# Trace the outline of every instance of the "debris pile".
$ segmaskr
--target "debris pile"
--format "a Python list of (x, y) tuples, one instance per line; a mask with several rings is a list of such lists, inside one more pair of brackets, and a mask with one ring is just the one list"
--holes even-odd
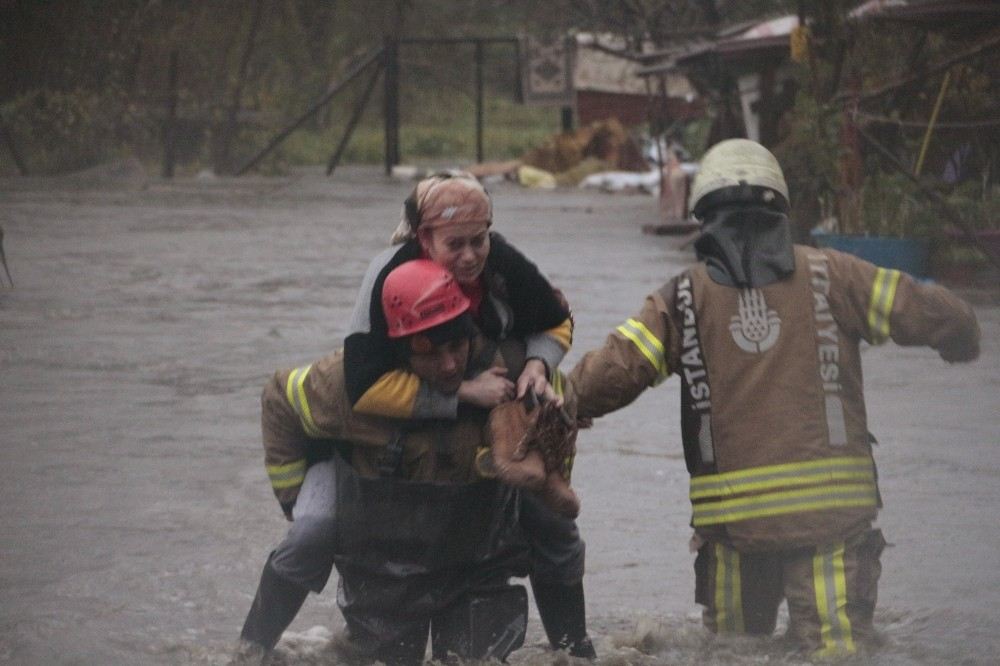
[(502, 177), (516, 181), (526, 187), (549, 189), (559, 186), (573, 186), (582, 184), (590, 175), (606, 172), (648, 173), (650, 168), (638, 145), (617, 119), (613, 118), (593, 123), (577, 130), (553, 135), (540, 145), (530, 150), (519, 159), (499, 162), (487, 162), (470, 166), (466, 170), (480, 178)]

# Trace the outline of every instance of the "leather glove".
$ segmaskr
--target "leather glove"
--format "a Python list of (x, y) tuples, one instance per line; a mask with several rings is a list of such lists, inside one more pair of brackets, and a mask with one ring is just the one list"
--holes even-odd
[(574, 423), (563, 410), (552, 402), (539, 405), (536, 397), (530, 390), (523, 400), (504, 403), (491, 412), (488, 424), (491, 449), (479, 451), (477, 466), (482, 476), (495, 477), (508, 484), (537, 491), (544, 503), (558, 513), (571, 517), (578, 515), (580, 508), (579, 500), (569, 484), (577, 431)]

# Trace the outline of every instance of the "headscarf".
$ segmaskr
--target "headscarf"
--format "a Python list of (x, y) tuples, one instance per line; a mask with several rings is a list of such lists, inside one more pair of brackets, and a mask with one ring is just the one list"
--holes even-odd
[(492, 204), (488, 194), (476, 178), (467, 172), (455, 171), (436, 174), (419, 182), (404, 205), (400, 222), (390, 240), (391, 244), (402, 243), (415, 237), (417, 228), (439, 228), (447, 225), (479, 221), (492, 223)]

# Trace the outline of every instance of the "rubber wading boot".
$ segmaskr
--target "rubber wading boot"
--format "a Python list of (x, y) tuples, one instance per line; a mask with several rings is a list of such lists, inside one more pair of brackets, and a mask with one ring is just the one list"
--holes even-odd
[(285, 630), (295, 617), (308, 594), (308, 590), (281, 577), (272, 566), (273, 552), (264, 566), (257, 592), (241, 632), (241, 644), (244, 649), (254, 646), (260, 646), (265, 653), (272, 650)]
[(546, 634), (553, 649), (567, 651), (570, 656), (591, 659), (596, 659), (596, 653), (590, 638), (587, 633), (584, 592), (582, 581), (572, 585), (552, 584), (537, 584), (532, 578), (532, 588), (535, 600)]

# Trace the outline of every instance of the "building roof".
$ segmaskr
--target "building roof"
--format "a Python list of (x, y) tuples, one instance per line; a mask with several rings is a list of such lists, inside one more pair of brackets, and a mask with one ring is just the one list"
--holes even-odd
[(869, 19), (894, 20), (902, 22), (937, 23), (943, 20), (970, 19), (999, 21), (1000, 17), (1000, 4), (995, 0), (867, 0), (851, 11), (849, 15), (851, 19)]
[(791, 33), (799, 26), (798, 16), (791, 14), (767, 20), (757, 24), (731, 38), (721, 40), (716, 44), (714, 49), (717, 53), (729, 55), (778, 47), (788, 48)]
[[(596, 36), (590, 33), (581, 33), (576, 36), (577, 47), (574, 72), (574, 88), (578, 91), (595, 91), (615, 93), (644, 95), (648, 93), (647, 83), (639, 74), (641, 66), (637, 56), (626, 53), (624, 40), (608, 35)], [(666, 76), (666, 91), (668, 97), (689, 98), (695, 91), (685, 76), (679, 72), (671, 72)]]
[(654, 55), (657, 62), (651, 62), (637, 71), (640, 76), (668, 74), (686, 63), (708, 54), (717, 54), (726, 57), (740, 57), (765, 50), (788, 49), (790, 36), (799, 23), (798, 18), (794, 13), (759, 21), (743, 23), (720, 30), (714, 39), (698, 38), (687, 41), (674, 49), (660, 52)]

